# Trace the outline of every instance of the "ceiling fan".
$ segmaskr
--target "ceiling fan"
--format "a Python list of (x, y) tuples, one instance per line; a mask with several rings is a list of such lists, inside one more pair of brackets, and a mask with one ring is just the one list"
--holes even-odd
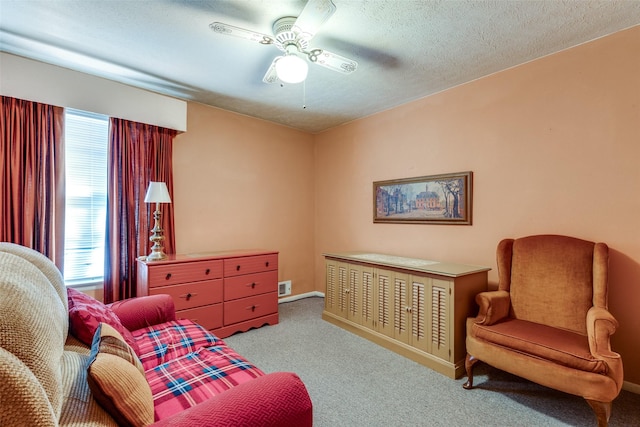
[(273, 83), (278, 80), (288, 83), (298, 83), (305, 80), (309, 68), (304, 58), (313, 63), (344, 74), (349, 74), (355, 71), (358, 65), (356, 61), (319, 48), (309, 49), (309, 43), (319, 29), (336, 11), (336, 5), (330, 0), (309, 0), (298, 17), (285, 16), (275, 21), (272, 28), (273, 36), (268, 35), (237, 27), (219, 22), (214, 22), (209, 25), (211, 30), (220, 34), (243, 38), (265, 45), (274, 45), (285, 53), (273, 60), (263, 78), (264, 83)]

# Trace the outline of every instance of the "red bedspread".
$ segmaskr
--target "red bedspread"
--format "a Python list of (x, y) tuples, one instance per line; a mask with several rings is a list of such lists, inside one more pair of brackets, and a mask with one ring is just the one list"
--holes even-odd
[(138, 345), (140, 357), (153, 395), (156, 420), (160, 420), (194, 406), (238, 385), (264, 375), (262, 371), (251, 364), (229, 347), (221, 340), (200, 326), (187, 320), (178, 320), (135, 331), (134, 336)]

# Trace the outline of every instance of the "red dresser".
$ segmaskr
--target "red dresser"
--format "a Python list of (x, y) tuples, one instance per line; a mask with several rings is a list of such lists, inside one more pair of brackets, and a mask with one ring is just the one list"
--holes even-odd
[(168, 294), (174, 298), (177, 319), (188, 318), (210, 330), (218, 337), (223, 338), (238, 332), (265, 325), (278, 323), (278, 253), (273, 251), (246, 250), (200, 254), (169, 255), (167, 259), (160, 261), (147, 262), (145, 257), (138, 258), (137, 275), (137, 296)]

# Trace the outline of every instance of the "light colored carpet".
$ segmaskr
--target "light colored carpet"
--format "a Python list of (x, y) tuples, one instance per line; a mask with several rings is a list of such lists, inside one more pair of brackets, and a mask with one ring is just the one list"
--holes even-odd
[[(462, 386), (466, 379), (451, 379), (322, 320), (323, 298), (311, 297), (280, 305), (280, 323), (241, 333), (225, 339), (228, 344), (265, 372), (286, 371), (296, 372), (306, 385), (314, 405), (314, 425), (318, 427), (363, 426), (596, 426), (596, 420), (591, 409), (583, 399), (543, 387), (479, 363), (474, 378), (475, 390), (464, 390)], [(624, 391), (614, 402), (610, 426), (640, 426), (640, 395)]]

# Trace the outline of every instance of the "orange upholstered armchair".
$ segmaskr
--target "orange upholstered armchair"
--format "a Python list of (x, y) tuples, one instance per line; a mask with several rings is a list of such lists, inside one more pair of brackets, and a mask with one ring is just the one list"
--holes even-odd
[(498, 290), (479, 293), (476, 298), (479, 308), (478, 316), (467, 320), (467, 354), (465, 364), (468, 380), (463, 387), (467, 389), (473, 388), (473, 367), (479, 361), (548, 387), (583, 397), (595, 412), (599, 426), (606, 426), (611, 412), (611, 404), (620, 392), (623, 381), (623, 365), (619, 354), (611, 351), (610, 337), (619, 325), (607, 308), (608, 268), (608, 248), (606, 244), (590, 242), (570, 237), (553, 235), (539, 235), (500, 241), (497, 250), (497, 261), (499, 280)]

